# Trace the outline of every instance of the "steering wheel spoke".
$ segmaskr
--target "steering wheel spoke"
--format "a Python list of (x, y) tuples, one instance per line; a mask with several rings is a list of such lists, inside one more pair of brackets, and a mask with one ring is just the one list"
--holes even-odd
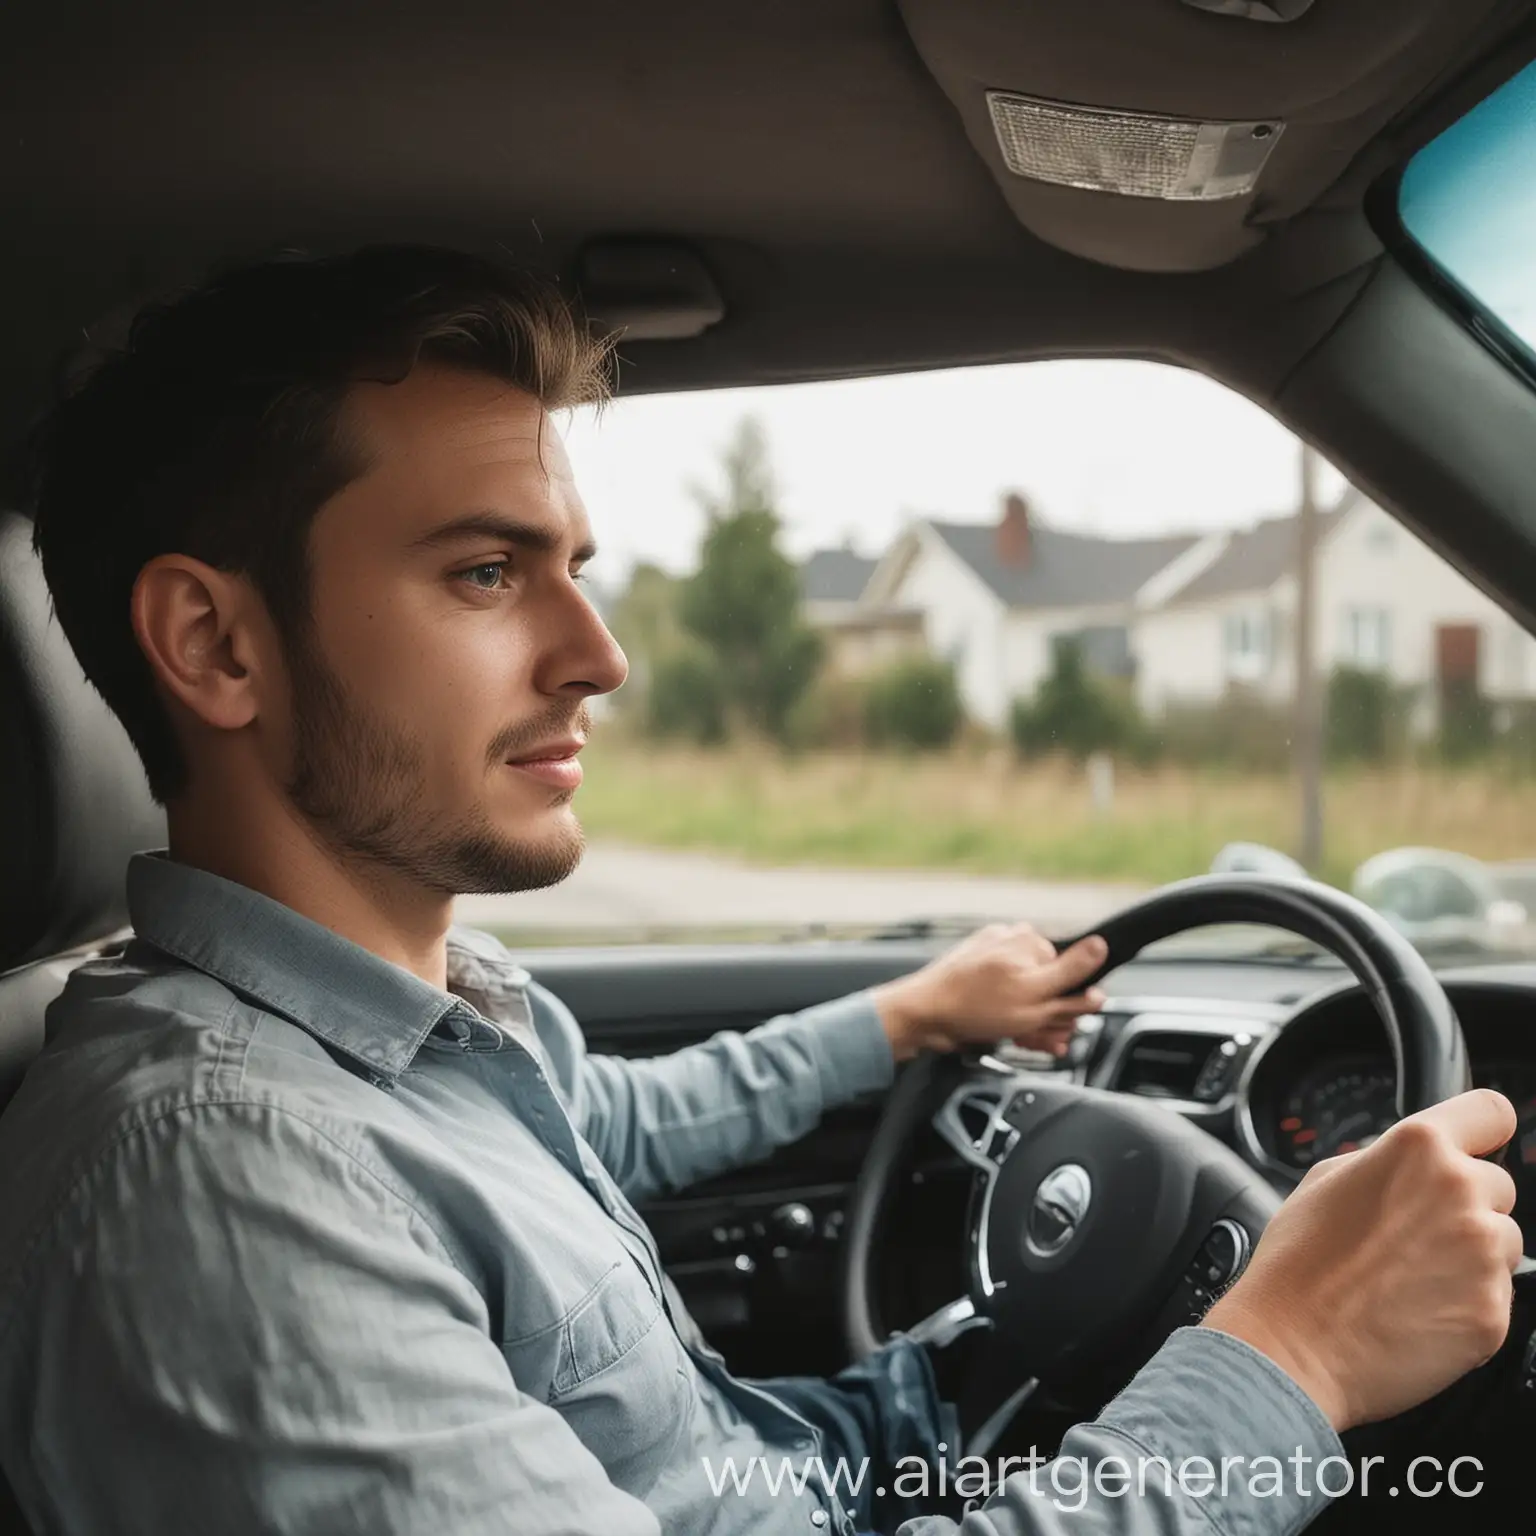
[(991, 1065), (979, 1065), (968, 1070), (964, 1078), (941, 1103), (931, 1122), (942, 1139), (966, 1162), (987, 1176), (994, 1176), (1023, 1133), (1007, 1116), (1016, 1099), (1024, 1090), (1020, 1075)]
[(963, 1335), (978, 1329), (991, 1327), (991, 1319), (978, 1311), (972, 1298), (967, 1295), (952, 1300), (904, 1332), (908, 1338), (933, 1350), (942, 1350), (947, 1348)]

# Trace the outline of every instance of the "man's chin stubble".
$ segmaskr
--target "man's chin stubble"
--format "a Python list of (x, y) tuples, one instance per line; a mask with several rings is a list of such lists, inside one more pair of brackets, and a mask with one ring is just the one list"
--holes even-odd
[(452, 895), (508, 894), (545, 889), (563, 882), (577, 869), (586, 847), (579, 825), (573, 821), (569, 835), (539, 843), (519, 843), (491, 836), (461, 845), (453, 861), (456, 871)]

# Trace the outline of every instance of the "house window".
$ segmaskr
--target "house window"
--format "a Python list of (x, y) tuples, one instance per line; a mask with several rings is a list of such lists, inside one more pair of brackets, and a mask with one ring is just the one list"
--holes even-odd
[(1084, 670), (1105, 678), (1129, 678), (1135, 675), (1135, 666), (1128, 629), (1124, 625), (1087, 626), (1077, 631), (1052, 633), (1050, 640), (1053, 664), (1059, 665), (1059, 653), (1065, 645), (1075, 649)]
[(1387, 610), (1373, 607), (1357, 607), (1346, 610), (1342, 659), (1348, 664), (1365, 670), (1383, 670), (1388, 666), (1390, 655), (1390, 615)]
[(1254, 681), (1266, 675), (1270, 667), (1272, 640), (1269, 614), (1261, 611), (1245, 611), (1228, 614), (1224, 622), (1224, 650), (1228, 678), (1237, 681)]

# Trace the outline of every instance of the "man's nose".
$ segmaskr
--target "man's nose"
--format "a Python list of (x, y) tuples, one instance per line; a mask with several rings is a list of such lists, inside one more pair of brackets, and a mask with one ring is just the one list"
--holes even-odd
[(547, 648), (541, 681), (542, 692), (589, 697), (613, 692), (621, 686), (629, 674), (626, 655), (585, 593), (572, 581), (548, 618), (559, 638)]

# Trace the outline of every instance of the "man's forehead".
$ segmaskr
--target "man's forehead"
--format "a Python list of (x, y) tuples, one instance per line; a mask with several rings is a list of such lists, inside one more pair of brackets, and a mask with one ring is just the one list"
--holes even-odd
[(348, 395), (342, 422), (367, 468), (332, 501), (333, 515), (350, 527), (360, 516), (374, 534), (396, 535), (405, 546), (417, 546), (425, 533), (477, 512), (510, 517), (566, 542), (588, 545), (591, 533), (560, 433), (536, 397), (498, 379), (459, 370), (423, 365), (398, 384), (358, 384)]
[(536, 467), (553, 479), (568, 481), (573, 477), (563, 441), (551, 416), (532, 393), (488, 375), (428, 364), (417, 367), (402, 381), (390, 384), (360, 383), (350, 391), (344, 413), (347, 426), (355, 432), (372, 465), (409, 459), (422, 468), (435, 461), (487, 462)]

